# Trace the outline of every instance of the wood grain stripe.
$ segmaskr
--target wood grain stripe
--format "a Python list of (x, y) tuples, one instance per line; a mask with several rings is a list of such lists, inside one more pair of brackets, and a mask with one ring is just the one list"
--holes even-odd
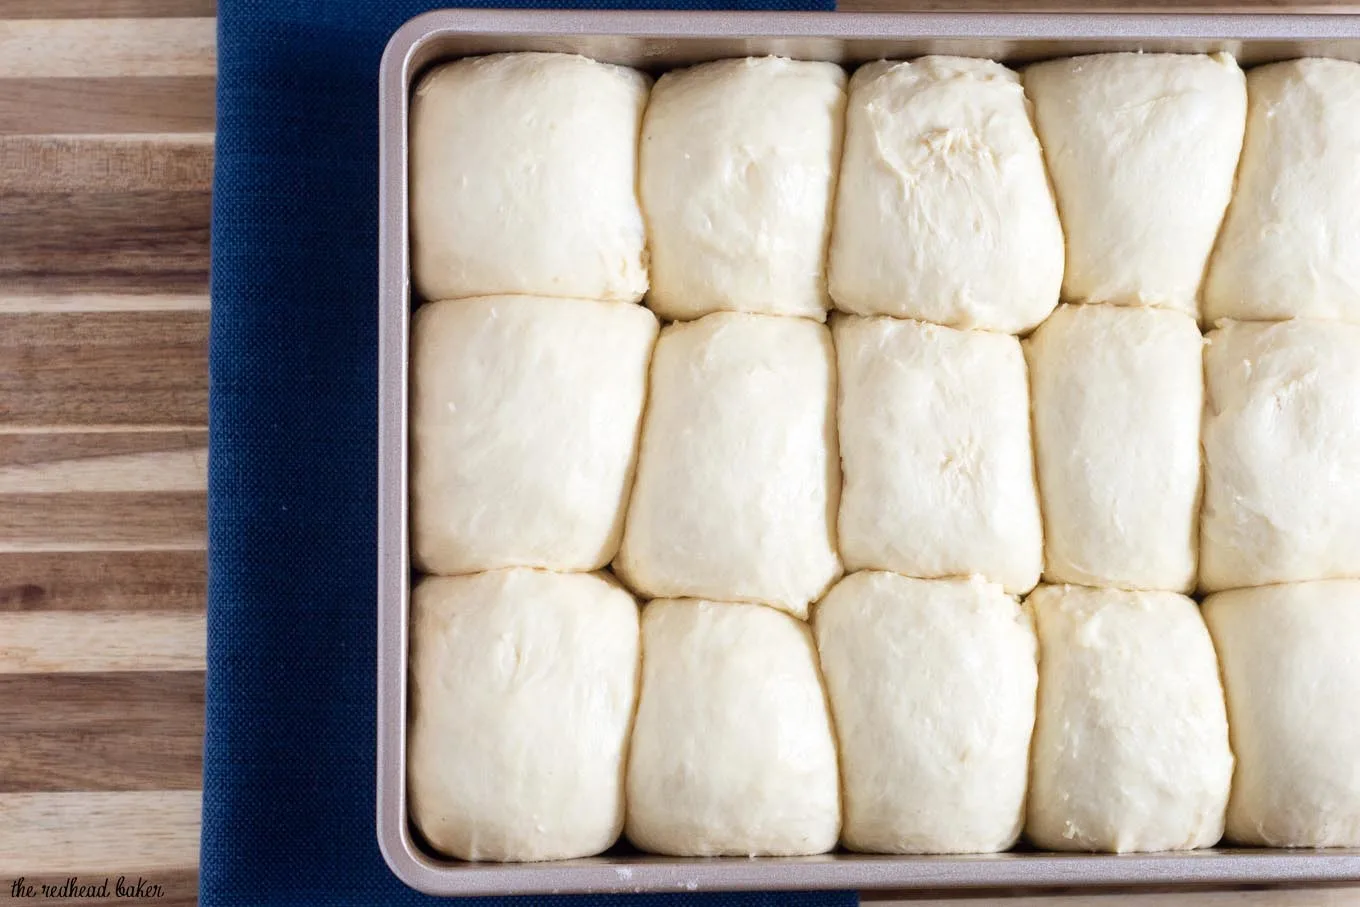
[(201, 18), (136, 19), (0, 20), (0, 78), (21, 78), (213, 76), (216, 70), (216, 26), (214, 20)]
[[(201, 452), (206, 445), (207, 433), (204, 428), (161, 431), (94, 431), (34, 432), (18, 434), (0, 434), (0, 475), (13, 467), (40, 467), (45, 465), (68, 464), (73, 461), (99, 466), (102, 458), (125, 458), (133, 455), (190, 452)], [(66, 490), (99, 490), (82, 485), (72, 487)]]
[(0, 0), (0, 19), (139, 18), (201, 17), (216, 16), (216, 0)]
[(0, 793), (53, 790), (196, 790), (201, 784), (204, 705), (204, 674), (196, 672), (0, 675)]
[(46, 610), (79, 611), (204, 611), (206, 590), (206, 560), (203, 550), (163, 551), (150, 550), (98, 551), (0, 552), (0, 612)]
[(202, 671), (205, 667), (205, 620), (203, 614), (164, 612), (159, 613), (35, 612), (0, 612), (0, 674), (117, 672), (121, 671)]
[(197, 864), (201, 795), (191, 791), (138, 792), (57, 792), (0, 794), (0, 863), (10, 875), (76, 874), (86, 870), (101, 877), (107, 873), (175, 871)]
[(0, 79), (0, 134), (74, 134), (193, 133), (212, 132), (215, 122), (215, 80), (209, 76), (123, 79), (65, 78)]
[(206, 536), (206, 495), (202, 492), (154, 492), (129, 493), (67, 492), (51, 494), (16, 493), (0, 495), (0, 551), (40, 551), (156, 549), (186, 550), (204, 548)]
[(211, 133), (176, 135), (46, 136), (0, 136), (0, 190), (35, 192), (207, 191), (212, 187), (213, 137)]
[(199, 311), (173, 312), (0, 314), (0, 424), (93, 424), (128, 423), (201, 425), (206, 421), (207, 395), (206, 365), (208, 313)]
[[(141, 453), (85, 457), (0, 467), (0, 495), (15, 493), (65, 493), (74, 491), (127, 492), (206, 491), (207, 447)], [(0, 436), (0, 457), (4, 457), (4, 449), (16, 438), (28, 440), (25, 436)]]
[(210, 308), (210, 300), (208, 295), (178, 295), (92, 294), (20, 295), (6, 296), (0, 287), (0, 313), (140, 312), (155, 311), (190, 311), (207, 312)]
[(9, 295), (59, 291), (116, 292), (130, 289), (206, 293), (209, 259), (210, 192), (139, 191), (118, 193), (0, 193), (0, 283)]

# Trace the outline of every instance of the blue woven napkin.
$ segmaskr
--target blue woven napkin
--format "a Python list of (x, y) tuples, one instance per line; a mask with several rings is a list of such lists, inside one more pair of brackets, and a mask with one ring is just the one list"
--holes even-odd
[[(209, 515), (208, 672), (200, 899), (209, 907), (438, 904), (405, 888), (386, 868), (376, 846), (374, 828), (376, 380), (377, 74), (381, 51), (393, 29), (438, 0), (219, 0), (218, 126), (213, 221)], [(645, 906), (680, 897), (688, 907), (854, 907), (853, 893), (508, 899), (502, 907)], [(820, 0), (664, 1), (654, 5), (673, 8), (831, 8)], [(558, 6), (628, 5), (565, 2)], [(487, 6), (527, 5), (503, 0)]]

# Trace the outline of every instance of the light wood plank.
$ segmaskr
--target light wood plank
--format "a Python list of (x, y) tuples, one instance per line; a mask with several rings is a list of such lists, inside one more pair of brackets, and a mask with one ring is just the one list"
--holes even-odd
[(167, 77), (163, 78), (60, 78), (0, 79), (0, 134), (121, 134), (148, 133), (159, 134), (212, 132), (215, 122), (215, 80), (210, 77)]
[(198, 613), (116, 613), (36, 611), (32, 612), (0, 612), (0, 674), (142, 671), (201, 671), (205, 669), (205, 617)]
[(0, 612), (47, 610), (76, 611), (175, 611), (204, 612), (206, 597), (206, 558), (202, 549), (177, 551), (127, 550), (0, 552)]
[(27, 493), (0, 495), (0, 552), (156, 550), (203, 550), (206, 537), (206, 495), (201, 492), (153, 492), (129, 493), (71, 492), (40, 494)]
[(165, 672), (157, 673), (41, 674), (0, 675), (0, 793), (71, 790), (198, 790), (201, 786), (204, 715), (204, 675), (197, 672)]
[(176, 134), (61, 136), (0, 136), (0, 191), (45, 192), (204, 191), (211, 189), (213, 157), (213, 135), (209, 133)]
[[(95, 456), (0, 466), (0, 495), (22, 493), (206, 491), (207, 447), (115, 455)], [(0, 436), (0, 463), (5, 458), (7, 445), (17, 436)]]
[(122, 313), (191, 311), (196, 312), (209, 312), (211, 299), (205, 294), (161, 294), (155, 295), (115, 294), (5, 295), (0, 287), (0, 314), (40, 314), (63, 313), (114, 312)]
[(0, 865), (8, 874), (54, 875), (124, 873), (152, 873), (178, 870), (197, 865), (201, 795), (194, 791), (131, 792), (53, 792), (0, 794)]
[(131, 17), (148, 18), (208, 17), (216, 16), (216, 3), (212, 0), (0, 0), (0, 19), (127, 18)]
[(209, 18), (173, 18), (169, 19), (132, 19), (0, 20), (0, 78), (25, 78), (214, 76), (216, 69), (216, 23)]

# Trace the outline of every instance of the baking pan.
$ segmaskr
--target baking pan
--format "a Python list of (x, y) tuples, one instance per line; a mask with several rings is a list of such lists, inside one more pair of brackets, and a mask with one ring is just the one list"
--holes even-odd
[(937, 53), (985, 57), (1015, 64), (1058, 56), (1107, 51), (1230, 52), (1245, 66), (1308, 55), (1360, 60), (1360, 15), (1010, 14), (697, 13), (461, 10), (428, 13), (406, 23), (392, 36), (380, 65), (380, 261), (378, 581), (377, 834), (380, 847), (393, 873), (415, 889), (439, 895), (788, 889), (892, 889), (1274, 883), (1360, 881), (1360, 850), (1309, 851), (1232, 849), (1160, 854), (1114, 855), (1019, 852), (979, 856), (882, 856), (836, 853), (810, 857), (677, 859), (637, 854), (623, 845), (600, 857), (538, 864), (475, 864), (443, 859), (421, 847), (408, 822), (406, 800), (407, 633), (410, 580), (407, 496), (407, 359), (410, 309), (407, 180), (408, 101), (415, 78), (432, 63), (464, 56), (509, 51), (562, 51), (654, 71), (717, 58), (772, 54), (845, 63)]

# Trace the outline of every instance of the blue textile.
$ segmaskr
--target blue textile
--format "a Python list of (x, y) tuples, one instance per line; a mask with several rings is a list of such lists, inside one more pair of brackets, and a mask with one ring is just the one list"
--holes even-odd
[[(209, 907), (438, 904), (405, 888), (386, 869), (374, 839), (377, 152), (376, 79), (380, 54), (391, 31), (438, 0), (220, 0), (219, 79), (213, 222), (209, 524), (208, 680), (200, 898)], [(853, 894), (672, 895), (628, 898), (628, 907), (682, 907), (798, 907), (854, 907)], [(821, 8), (820, 0), (672, 0), (669, 8)], [(484, 903), (490, 907), (624, 907), (623, 899), (558, 897)]]

